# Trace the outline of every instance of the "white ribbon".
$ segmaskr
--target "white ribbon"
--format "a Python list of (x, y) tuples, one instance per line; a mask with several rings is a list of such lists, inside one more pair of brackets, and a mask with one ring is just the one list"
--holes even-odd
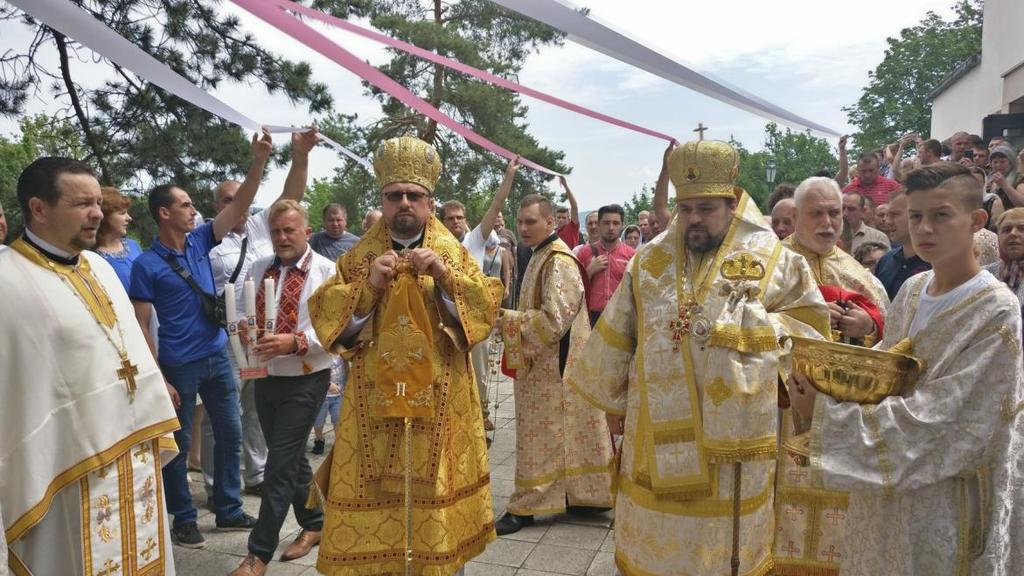
[[(248, 131), (260, 132), (263, 128), (273, 133), (305, 132), (309, 129), (261, 124), (200, 88), (120, 35), (100, 21), (67, 0), (6, 0), (11, 4), (40, 21), (132, 72), (141, 78), (196, 106), (201, 108)], [(372, 172), (372, 166), (369, 161), (329, 138), (320, 135), (321, 141)]]
[(668, 57), (585, 15), (563, 0), (491, 0), (495, 3), (565, 32), (571, 40), (616, 59), (718, 100), (768, 119), (774, 120), (793, 127), (810, 129), (824, 135), (838, 137), (839, 133), (827, 127), (802, 117), (745, 91), (700, 73)]

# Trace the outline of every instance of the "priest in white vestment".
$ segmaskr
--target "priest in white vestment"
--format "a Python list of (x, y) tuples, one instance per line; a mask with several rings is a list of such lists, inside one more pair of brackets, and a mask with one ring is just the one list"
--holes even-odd
[(2, 569), (17, 575), (106, 574), (110, 575), (175, 574), (159, 468), (176, 450), (169, 434), (179, 426), (162, 377), (135, 319), (133, 309), (117, 275), (101, 256), (85, 250), (93, 245), (101, 217), (99, 184), (88, 166), (66, 158), (41, 158), (21, 172), (17, 194), (27, 221), (27, 231), (0, 254), (0, 267), (7, 280), (0, 283), (0, 404), (0, 506), (7, 559)]
[(944, 163), (911, 171), (906, 180), (910, 231), (915, 251), (934, 268), (907, 280), (892, 305), (880, 349), (888, 349), (909, 339), (913, 355), (925, 361), (926, 369), (909, 388), (874, 405), (839, 401), (815, 392), (806, 379), (795, 376), (793, 406), (806, 417), (812, 414), (811, 465), (821, 472), (825, 489), (850, 491), (845, 557), (841, 559), (842, 576), (971, 574), (989, 576), (1024, 575), (1024, 505), (1022, 501), (1024, 438), (1020, 307), (1016, 298), (1003, 283), (979, 267), (973, 252), (973, 234), (986, 223), (980, 194), (969, 171), (959, 165)]

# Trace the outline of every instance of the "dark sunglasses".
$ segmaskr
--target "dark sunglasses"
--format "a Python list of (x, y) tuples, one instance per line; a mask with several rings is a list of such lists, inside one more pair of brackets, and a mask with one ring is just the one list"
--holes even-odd
[(391, 191), (383, 194), (386, 200), (393, 203), (400, 203), (404, 196), (410, 204), (417, 203), (428, 197), (428, 194), (420, 192)]

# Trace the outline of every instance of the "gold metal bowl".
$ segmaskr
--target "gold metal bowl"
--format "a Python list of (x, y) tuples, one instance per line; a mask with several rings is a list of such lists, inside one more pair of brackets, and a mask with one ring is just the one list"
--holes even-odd
[(909, 340), (902, 341), (888, 351), (800, 337), (792, 337), (793, 371), (808, 376), (816, 389), (838, 400), (874, 405), (889, 396), (898, 395), (907, 387), (913, 385), (925, 368), (924, 361), (910, 355), (912, 347)]

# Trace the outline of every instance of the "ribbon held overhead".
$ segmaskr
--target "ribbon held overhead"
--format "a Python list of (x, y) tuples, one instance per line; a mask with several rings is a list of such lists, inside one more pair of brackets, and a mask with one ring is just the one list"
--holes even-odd
[(414, 45), (357, 25), (342, 19), (288, 0), (267, 0), (283, 9), (297, 13), (399, 50), (420, 58), (493, 84), (511, 91), (525, 95), (579, 114), (640, 133), (673, 142), (675, 138), (669, 135), (600, 113), (506, 79)]
[(794, 127), (812, 130), (824, 135), (838, 137), (838, 133), (834, 130), (807, 119), (747, 92), (700, 73), (592, 19), (560, 0), (491, 0), (492, 2), (563, 31), (574, 41), (623, 62), (642, 69), (665, 79), (723, 102), (763, 117)]
[[(100, 21), (67, 0), (8, 0), (11, 4), (40, 21), (132, 72), (139, 77), (184, 100), (248, 131), (259, 131), (263, 129), (276, 133), (288, 133), (308, 130), (307, 129), (262, 124), (206, 92), (172, 69), (126, 39)], [(321, 135), (323, 142), (372, 172), (372, 166), (366, 159), (334, 141)]]
[[(360, 59), (344, 48), (275, 5), (263, 0), (231, 0), (236, 4), (312, 49), (352, 72), (364, 80), (391, 95), (407, 106), (453, 131), (467, 140), (485, 149), (510, 160), (516, 158), (518, 155), (480, 135), (451, 118), (376, 68)], [(521, 164), (551, 175), (559, 175), (559, 173), (522, 157)]]

